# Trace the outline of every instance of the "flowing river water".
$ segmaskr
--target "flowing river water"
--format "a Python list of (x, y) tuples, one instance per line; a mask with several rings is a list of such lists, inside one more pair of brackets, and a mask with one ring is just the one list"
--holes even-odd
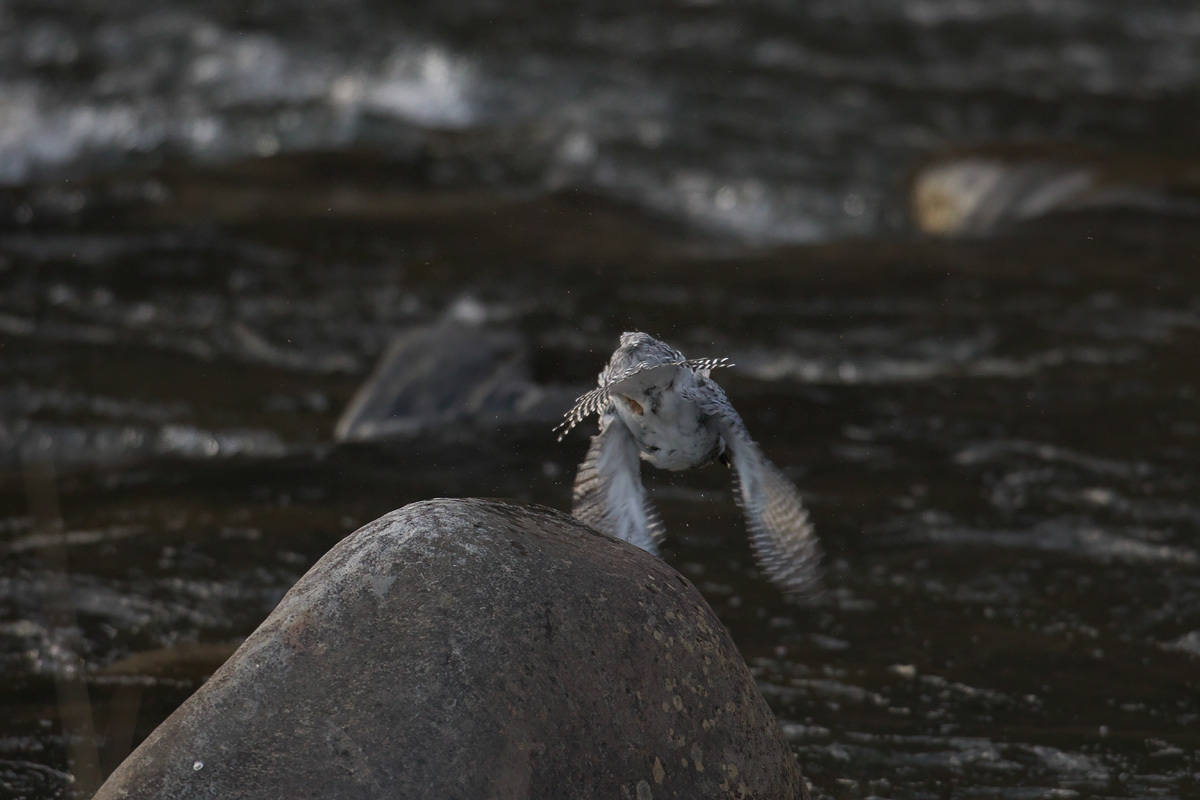
[[(178, 3), (159, 13), (132, 2), (0, 5), (0, 377), (0, 798), (67, 798), (110, 769), (213, 671), (318, 557), (355, 527), (407, 502), (437, 496), (502, 496), (566, 509), (588, 426), (556, 443), (554, 420), (591, 383), (623, 330), (647, 330), (693, 356), (728, 356), (738, 365), (718, 376), (752, 432), (804, 493), (827, 553), (827, 594), (806, 606), (787, 602), (756, 573), (725, 469), (644, 474), (670, 534), (663, 557), (696, 584), (731, 631), (819, 797), (957, 798), (1200, 797), (1200, 228), (1176, 193), (1136, 209), (1076, 209), (967, 239), (921, 238), (907, 220), (904, 175), (945, 145), (1039, 137), (1121, 149), (1138, 145), (1189, 164), (1200, 53), (1200, 19), (1190, 3), (882, 2), (673, 6), (576, 14), (544, 4), (334, 4), (309, 1), (304, 20), (275, 4)], [(362, 385), (391, 382), (405, 419), (386, 436), (350, 435), (337, 423)], [(428, 335), (430, 358), (375, 368), (391, 341)], [(482, 342), (465, 361), (454, 336)], [(514, 388), (479, 398), (480, 382)]]

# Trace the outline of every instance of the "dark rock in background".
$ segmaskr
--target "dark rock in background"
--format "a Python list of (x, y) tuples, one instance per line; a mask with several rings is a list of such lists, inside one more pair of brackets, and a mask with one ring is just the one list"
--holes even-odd
[(807, 798), (800, 773), (771, 713), (724, 628), (692, 585), (664, 563), (625, 543), (601, 535), (554, 511), (483, 500), (436, 500), (410, 505), (369, 524), (337, 545), (300, 580), (265, 622), (221, 669), (118, 768), (96, 799), (212, 797), (465, 798)]
[(541, 387), (532, 383), (524, 339), (514, 332), (492, 331), (453, 323), (415, 328), (398, 335), (384, 352), (369, 378), (363, 383), (338, 422), (334, 434), (339, 441), (362, 441), (409, 434), (457, 423), (501, 424), (556, 419), (570, 406), (577, 392), (561, 387)]

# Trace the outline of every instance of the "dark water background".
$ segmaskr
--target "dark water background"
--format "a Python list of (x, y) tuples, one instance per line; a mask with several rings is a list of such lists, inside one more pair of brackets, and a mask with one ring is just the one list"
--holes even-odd
[(1190, 0), (863, 0), (617, 3), (472, 0), (242, 2), (185, 0), (160, 5), (138, 0), (9, 0), (0, 6), (0, 179), (17, 183), (38, 175), (77, 176), (105, 167), (170, 157), (209, 162), (241, 156), (368, 145), (421, 164), (431, 186), (539, 191), (562, 186), (583, 186), (654, 212), (760, 241), (806, 241), (903, 229), (903, 180), (916, 159), (949, 145), (1040, 139), (1196, 156), (1199, 150), (1200, 7)]
[[(805, 494), (829, 556), (828, 595), (808, 608), (788, 604), (757, 576), (723, 470), (646, 476), (672, 536), (664, 556), (700, 588), (734, 635), (819, 796), (912, 798), (1200, 797), (1200, 225), (1190, 216), (1108, 210), (1049, 217), (965, 241), (920, 238), (908, 223), (906, 178), (923, 160), (955, 147), (1037, 140), (1112, 154), (1196, 159), (1200, 150), (1200, 7), (1190, 2), (936, 1), (707, 4), (415, 3), (93, 3), (0, 3), (0, 508), (0, 797), (59, 798), (85, 787), (89, 748), (103, 775), (207, 676), (321, 554), (360, 524), (404, 503), (433, 496), (500, 495), (564, 508), (585, 435), (554, 442), (552, 400), (586, 389), (623, 329), (653, 331), (691, 356), (730, 356), (739, 366), (720, 378), (752, 431)], [(335, 443), (335, 423), (394, 335), (446, 324), (515, 336), (544, 402), (498, 418), (488, 410), (420, 420), (391, 441)]]

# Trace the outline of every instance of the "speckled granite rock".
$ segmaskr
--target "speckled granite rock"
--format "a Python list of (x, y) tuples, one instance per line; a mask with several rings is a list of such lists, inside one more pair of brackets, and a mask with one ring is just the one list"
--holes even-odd
[(802, 776), (767, 706), (723, 626), (688, 581), (658, 559), (547, 509), (473, 499), (419, 502), (375, 520), (338, 544), (305, 575), (229, 661), (116, 770), (95, 798), (424, 798), (478, 800), (489, 798), (806, 798)]

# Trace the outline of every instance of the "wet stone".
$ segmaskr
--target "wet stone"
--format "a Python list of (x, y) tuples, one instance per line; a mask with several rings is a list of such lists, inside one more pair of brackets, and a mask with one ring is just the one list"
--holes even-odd
[(910, 207), (915, 224), (922, 232), (940, 235), (987, 235), (1003, 227), (1062, 213), (1119, 209), (1193, 216), (1200, 213), (1198, 171), (1195, 161), (1165, 157), (1047, 145), (1006, 146), (956, 150), (936, 157), (916, 172), (911, 185)]
[(528, 347), (517, 333), (450, 324), (412, 328), (394, 338), (337, 423), (335, 435), (339, 441), (365, 441), (410, 435), (430, 429), (464, 423), (491, 425), (556, 421), (579, 393), (573, 388), (535, 385), (530, 376)]
[(338, 544), (303, 577), (228, 662), (116, 769), (96, 799), (208, 797), (469, 798), (808, 798), (801, 775), (783, 736), (728, 634), (693, 586), (663, 562), (548, 509), (475, 499), (416, 502), (370, 523)]

